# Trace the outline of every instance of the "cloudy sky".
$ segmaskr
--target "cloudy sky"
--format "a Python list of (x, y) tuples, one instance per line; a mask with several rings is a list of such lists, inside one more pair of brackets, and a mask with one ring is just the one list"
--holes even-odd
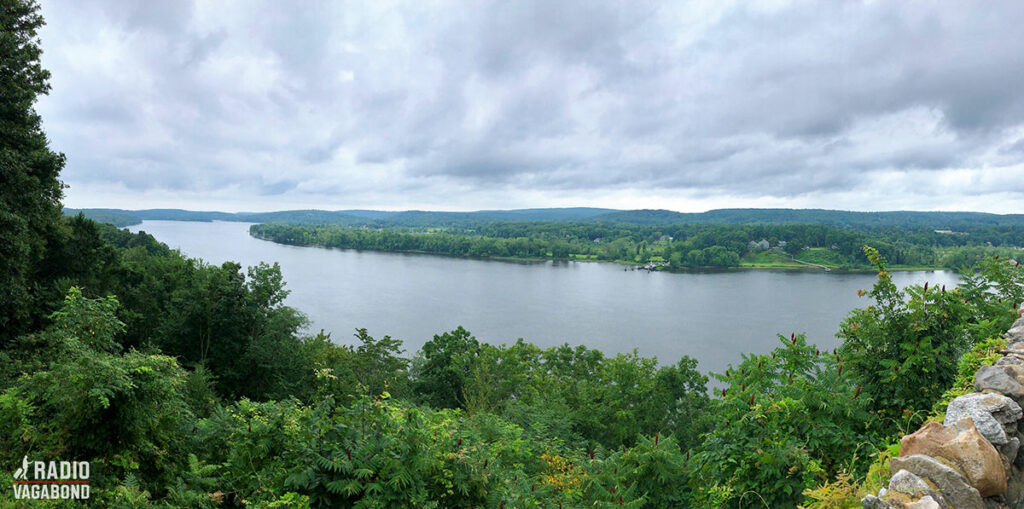
[(54, 148), (65, 153), (68, 207), (176, 208), (229, 210), (332, 209), (357, 208), (460, 210), (557, 206), (593, 206), (697, 211), (723, 207), (816, 207), (861, 210), (971, 210), (1024, 213), (1024, 1), (964, 2), (853, 1), (688, 2), (594, 1), (336, 2), (112, 1), (44, 0), (43, 63), (53, 73), (51, 94), (37, 104)]

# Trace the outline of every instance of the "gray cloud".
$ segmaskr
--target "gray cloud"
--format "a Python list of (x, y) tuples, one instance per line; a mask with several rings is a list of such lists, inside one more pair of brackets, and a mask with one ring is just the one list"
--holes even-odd
[[(694, 2), (684, 3), (560, 1), (425, 3), (403, 2), (243, 3), (169, 1), (84, 2), (45, 0), (44, 63), (53, 73), (53, 92), (38, 105), (55, 148), (68, 154), (69, 205), (145, 206), (132, 200), (223, 201), (223, 208), (272, 209), (299, 204), (331, 208), (355, 206), (461, 208), (590, 204), (599, 197), (616, 206), (704, 207), (742, 203), (869, 209), (894, 205), (900, 208), (977, 207), (963, 181), (983, 182), (988, 194), (1023, 198), (1024, 80), (1024, 33), (1016, 27), (1024, 12), (1021, 2)], [(628, 198), (640, 188), (652, 199)], [(130, 192), (96, 193), (105, 186)]]

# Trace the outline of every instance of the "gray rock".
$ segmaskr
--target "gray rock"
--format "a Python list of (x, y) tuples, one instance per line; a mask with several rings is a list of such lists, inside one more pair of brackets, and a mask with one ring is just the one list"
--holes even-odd
[(1024, 506), (1024, 473), (1020, 469), (1015, 468), (1010, 473), (1006, 498), (1007, 504), (1011, 507), (1020, 507)]
[[(1011, 326), (1010, 329), (1011, 330), (1019, 328), (1024, 328), (1024, 316), (1022, 316), (1016, 320), (1015, 321)], [(1019, 312), (1024, 312), (1024, 306), (1021, 306)]]
[(1007, 364), (999, 367), (1018, 382), (1024, 385), (1024, 366), (1019, 365), (1015, 364)]
[(958, 509), (984, 509), (985, 505), (981, 496), (978, 491), (967, 483), (963, 476), (951, 467), (928, 456), (920, 455), (910, 455), (910, 456), (891, 458), (890, 467), (892, 471), (906, 470), (924, 479), (931, 481), (945, 497), (946, 501), (952, 506)]
[(917, 496), (931, 489), (926, 482), (916, 475), (906, 470), (899, 470), (890, 480), (888, 487), (888, 491), (893, 491), (913, 496)]
[(1004, 467), (1009, 474), (1011, 466), (1017, 458), (1020, 447), (1020, 439), (1016, 437), (1008, 437), (1008, 443), (997, 447), (997, 449), (1003, 462)]
[(991, 393), (984, 394), (972, 393), (955, 398), (948, 406), (944, 426), (953, 426), (958, 421), (966, 417), (972, 418), (979, 432), (991, 443), (996, 446), (1008, 443), (1005, 426), (1013, 428), (1024, 413), (1019, 405), (1011, 399), (1003, 395)]
[(1012, 343), (1015, 338), (1017, 341), (1024, 340), (1024, 324), (1019, 323), (1023, 320), (1018, 319), (1013, 325), (1006, 333), (1004, 336)]
[(1002, 366), (983, 366), (975, 373), (974, 388), (980, 392), (989, 390), (997, 392), (1018, 401), (1024, 400), (1024, 386), (1009, 372)]
[[(1017, 365), (1024, 366), (1024, 358), (1016, 356), (1003, 356), (996, 362), (995, 366), (1013, 365)], [(1024, 346), (1024, 344), (1021, 345)]]
[(930, 496), (927, 495), (916, 501), (906, 504), (905, 505), (905, 509), (941, 509), (940, 504)]
[(893, 506), (877, 497), (869, 494), (864, 497), (861, 501), (862, 505), (864, 509), (893, 509)]
[[(928, 498), (935, 506), (926, 504), (920, 507), (948, 509), (949, 507), (942, 495), (925, 481), (916, 475), (906, 470), (899, 470), (890, 480), (888, 487), (880, 489), (878, 497), (892, 505), (899, 506), (904, 503), (906, 499), (897, 495), (889, 495), (899, 493), (913, 499), (923, 499)], [(909, 503), (906, 507), (912, 507)]]

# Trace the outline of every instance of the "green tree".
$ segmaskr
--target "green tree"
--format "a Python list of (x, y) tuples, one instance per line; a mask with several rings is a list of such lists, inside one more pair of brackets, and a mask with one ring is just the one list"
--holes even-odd
[(117, 301), (113, 298), (85, 299), (77, 288), (72, 287), (61, 309), (52, 316), (53, 326), (24, 341), (46, 350), (45, 363), (23, 363), (20, 367), (23, 373), (0, 394), (0, 460), (11, 463), (27, 454), (51, 458), (90, 460), (96, 492), (107, 492), (128, 476), (138, 479), (144, 488), (159, 496), (182, 467), (188, 445), (187, 431), (193, 427), (193, 418), (181, 391), (186, 375), (173, 357), (130, 351), (122, 355), (116, 339), (125, 325), (116, 318)]
[(437, 408), (459, 408), (463, 406), (464, 400), (466, 380), (470, 372), (473, 360), (480, 352), (480, 343), (466, 330), (459, 325), (455, 330), (436, 335), (422, 347), (422, 361), (416, 367), (415, 392), (422, 401)]
[(41, 51), (37, 33), (44, 22), (33, 0), (1, 0), (0, 5), (0, 244), (0, 345), (33, 327), (41, 316), (31, 290), (34, 284), (33, 275), (37, 265), (44, 255), (46, 234), (58, 221), (61, 215), (62, 184), (57, 178), (64, 164), (64, 156), (51, 150), (34, 105), (39, 96), (49, 91), (49, 73), (40, 66)]

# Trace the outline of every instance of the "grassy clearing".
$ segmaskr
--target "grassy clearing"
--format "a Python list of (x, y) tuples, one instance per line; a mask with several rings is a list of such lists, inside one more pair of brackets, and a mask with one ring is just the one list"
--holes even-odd
[(796, 258), (801, 261), (832, 267), (848, 266), (850, 262), (837, 252), (833, 250), (825, 248), (807, 248), (800, 252)]
[(778, 249), (771, 249), (769, 250), (746, 254), (741, 258), (740, 267), (759, 268), (800, 268), (807, 267), (793, 261), (788, 254)]

